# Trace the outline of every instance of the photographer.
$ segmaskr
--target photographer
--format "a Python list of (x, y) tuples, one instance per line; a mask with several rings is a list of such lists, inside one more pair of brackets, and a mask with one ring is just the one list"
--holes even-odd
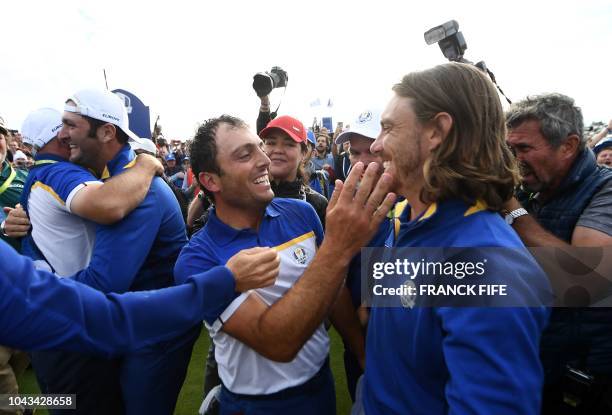
[[(261, 102), (258, 117), (256, 123), (257, 134), (259, 135), (277, 115), (276, 111), (271, 113), (269, 95), (272, 89), (286, 85), (288, 78), (287, 72), (278, 67), (273, 67), (271, 72), (259, 73), (254, 76), (253, 87)], [(316, 147), (316, 138), (309, 132), (307, 133), (312, 135), (304, 144), (306, 147), (302, 158), (303, 170), (302, 176), (310, 192), (314, 191), (328, 199), (331, 195), (330, 184), (334, 178), (330, 178), (330, 173), (321, 167), (318, 167), (314, 162), (316, 150), (310, 151), (310, 144)], [(327, 167), (333, 172), (333, 157), (329, 155), (332, 161)], [(318, 207), (321, 203), (315, 203)], [(318, 216), (324, 217), (324, 213)]]
[(269, 95), (274, 88), (286, 87), (288, 80), (287, 72), (276, 66), (269, 72), (258, 73), (254, 76), (253, 87), (257, 95), (261, 101), (260, 109), (256, 124), (256, 130), (257, 134), (267, 126), (270, 121), (276, 117), (277, 112), (271, 113)]

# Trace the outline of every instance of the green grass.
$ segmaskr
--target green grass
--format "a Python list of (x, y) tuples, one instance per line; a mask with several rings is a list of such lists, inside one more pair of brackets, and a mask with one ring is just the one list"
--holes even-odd
[[(206, 330), (203, 330), (194, 348), (187, 375), (178, 399), (175, 415), (196, 415), (202, 400), (205, 361), (208, 349), (209, 341)], [(334, 375), (337, 400), (337, 414), (343, 415), (350, 413), (351, 403), (347, 389), (343, 361), (343, 348), (342, 341), (334, 329), (330, 330), (331, 344), (330, 363)], [(40, 393), (35, 376), (29, 368), (19, 380), (21, 393)], [(37, 409), (36, 415), (46, 415), (47, 411)]]

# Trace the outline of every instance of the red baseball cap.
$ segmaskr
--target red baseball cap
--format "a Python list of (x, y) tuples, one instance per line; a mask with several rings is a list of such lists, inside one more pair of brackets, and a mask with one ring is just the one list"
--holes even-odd
[(259, 134), (261, 138), (266, 138), (271, 131), (275, 129), (279, 129), (286, 133), (295, 141), (299, 143), (306, 142), (307, 140), (307, 133), (302, 123), (298, 120), (292, 117), (284, 115), (271, 120), (266, 127)]

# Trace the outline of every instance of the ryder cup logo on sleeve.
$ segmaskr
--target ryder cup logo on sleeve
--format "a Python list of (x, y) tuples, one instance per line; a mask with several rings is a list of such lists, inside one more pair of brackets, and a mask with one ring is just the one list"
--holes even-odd
[(301, 248), (296, 248), (293, 253), (294, 258), (298, 263), (302, 265), (306, 264), (308, 257), (307, 259), (307, 254), (305, 250), (304, 249), (300, 247)]

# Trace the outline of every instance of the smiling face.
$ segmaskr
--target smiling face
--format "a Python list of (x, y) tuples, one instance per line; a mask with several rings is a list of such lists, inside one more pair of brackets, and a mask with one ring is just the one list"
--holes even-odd
[(546, 192), (556, 188), (564, 177), (569, 167), (566, 155), (566, 150), (563, 144), (557, 148), (553, 148), (542, 134), (540, 128), (540, 122), (536, 120), (527, 120), (509, 130), (507, 136), (507, 143), (514, 152), (519, 163), (523, 187), (527, 190), (533, 192)]
[(235, 128), (222, 123), (217, 130), (215, 141), (217, 149), (217, 163), (220, 168), (221, 174), (209, 173), (199, 173), (203, 175), (211, 175), (211, 180), (204, 180), (205, 183), (210, 183), (209, 190), (213, 192), (216, 204), (221, 205), (225, 204), (236, 208), (250, 210), (265, 207), (273, 199), (274, 195), (270, 186), (268, 170), (270, 165), (270, 160), (263, 150), (263, 143), (259, 137), (246, 128)]
[(273, 179), (278, 182), (283, 181), (292, 182), (296, 180), (299, 165), (303, 160), (306, 155), (302, 150), (302, 146), (294, 140), (286, 133), (279, 129), (273, 129), (264, 140), (264, 149), (271, 161), (270, 168), (270, 174)]
[(381, 117), (382, 132), (371, 146), (371, 152), (376, 156), (381, 157), (386, 172), (390, 173), (394, 178), (394, 191), (406, 197), (411, 189), (421, 190), (423, 181), (423, 166), (430, 150), (422, 138), (422, 126), (418, 121), (411, 105), (410, 98), (406, 98), (395, 95), (387, 106)]
[(90, 135), (91, 127), (87, 119), (80, 115), (71, 112), (65, 111), (62, 118), (63, 125), (58, 135), (58, 137), (68, 143), (70, 147), (70, 161), (85, 167), (90, 168), (96, 171), (100, 170), (100, 165), (105, 163), (99, 161), (99, 156), (102, 146), (101, 142), (97, 139), (97, 130)]

